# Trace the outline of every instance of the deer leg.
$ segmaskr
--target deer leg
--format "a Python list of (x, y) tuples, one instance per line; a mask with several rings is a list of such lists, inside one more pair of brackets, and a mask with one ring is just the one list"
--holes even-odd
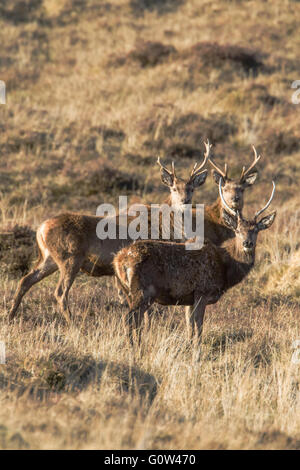
[(128, 325), (129, 329), (129, 336), (130, 344), (133, 345), (133, 335), (134, 331), (136, 332), (138, 345), (141, 341), (141, 323), (145, 313), (150, 306), (154, 301), (153, 299), (149, 298), (143, 298), (138, 302), (134, 302), (127, 316)]
[(193, 306), (186, 307), (186, 312), (187, 334), (189, 342), (194, 336), (198, 344), (201, 342), (201, 338), (203, 325), (203, 321), (205, 312), (206, 304), (207, 302), (205, 296), (199, 296), (195, 295), (194, 302)]
[[(115, 276), (115, 287), (117, 288), (118, 292), (119, 300), (121, 301), (122, 305), (122, 306), (126, 306), (126, 302), (128, 307), (132, 308), (131, 307), (133, 304), (133, 300), (132, 302), (130, 291), (127, 290), (122, 284), (117, 276)], [(127, 313), (122, 313), (122, 319), (124, 331), (128, 330), (127, 329)], [(126, 300), (122, 302), (120, 299), (120, 294), (121, 292), (123, 296), (123, 301), (124, 299)]]
[(127, 297), (124, 293), (122, 285), (117, 277), (115, 275), (115, 288), (116, 286), (119, 301), (122, 306), (128, 306), (128, 300), (125, 298)]
[(185, 309), (186, 324), (187, 330), (187, 339), (189, 342), (193, 338), (194, 332), (194, 322), (193, 307), (191, 306), (186, 306)]
[[(64, 274), (63, 270), (61, 270), (59, 280), (57, 286), (55, 290), (55, 297), (56, 299), (62, 314), (65, 316), (61, 303), (62, 295), (63, 297), (64, 287)], [(68, 318), (69, 316), (69, 311), (67, 314)], [(69, 317), (67, 321), (71, 321)]]
[(70, 323), (72, 316), (68, 304), (68, 294), (71, 287), (74, 281), (76, 276), (80, 269), (83, 261), (83, 257), (72, 257), (66, 261), (59, 267), (60, 271), (60, 278), (55, 293), (55, 295), (61, 311), (67, 322)]
[(196, 345), (200, 345), (201, 341), (203, 326), (203, 322), (207, 303), (207, 299), (203, 296), (195, 296), (195, 300), (193, 308), (194, 310), (194, 318), (195, 328), (194, 337), (196, 341)]
[(149, 312), (149, 305), (148, 305), (144, 313), (144, 328), (145, 334), (148, 334), (150, 330), (151, 325), (150, 321)]
[(26, 293), (32, 286), (40, 281), (44, 278), (55, 272), (58, 268), (56, 264), (50, 256), (48, 256), (39, 263), (38, 266), (20, 280), (16, 293), (14, 297), (13, 302), (11, 309), (9, 313), (9, 321), (13, 320), (17, 314), (17, 310), (23, 297)]
[[(127, 330), (127, 328), (129, 324), (129, 312), (128, 314), (127, 312), (122, 314), (123, 326), (125, 333)], [(131, 312), (134, 303), (131, 297), (130, 293), (125, 291), (125, 295)], [(130, 336), (130, 341), (132, 344), (132, 334), (128, 336)]]

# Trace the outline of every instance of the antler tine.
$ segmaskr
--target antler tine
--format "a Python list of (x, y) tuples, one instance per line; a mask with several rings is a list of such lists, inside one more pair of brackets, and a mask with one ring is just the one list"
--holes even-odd
[(225, 169), (223, 172), (211, 159), (210, 157), (208, 160), (212, 166), (216, 169), (219, 174), (221, 174), (221, 176), (225, 179), (227, 178), (227, 174), (228, 168), (227, 164), (225, 162)]
[(276, 186), (274, 181), (272, 181), (273, 187), (272, 193), (270, 198), (266, 205), (260, 210), (256, 212), (255, 217), (256, 220), (257, 218), (257, 217), (267, 209), (271, 203), (274, 196)]
[[(161, 170), (165, 170), (171, 177), (173, 175), (172, 172), (169, 171), (166, 167), (162, 165), (160, 161), (160, 157), (158, 156), (157, 162), (160, 166)], [(172, 162), (172, 166), (173, 168), (173, 164)]]
[(243, 167), (240, 179), (241, 182), (245, 177), (245, 176), (249, 174), (250, 172), (258, 162), (260, 160), (261, 156), (262, 155), (257, 155), (257, 152), (253, 144), (252, 147), (252, 148), (254, 152), (254, 160), (253, 162), (247, 170), (245, 166)]
[(205, 150), (204, 158), (206, 162), (207, 158), (208, 159), (211, 147), (212, 147), (212, 144), (209, 143), (209, 139), (208, 138), (206, 143), (204, 140)]
[(204, 142), (205, 148), (206, 148), (203, 161), (197, 169), (197, 164), (196, 162), (191, 173), (191, 177), (194, 176), (199, 173), (202, 168), (206, 165), (207, 161), (209, 158), (210, 149), (212, 146), (212, 144), (210, 144), (208, 139), (207, 138), (207, 142)]
[(172, 172), (174, 177), (176, 177), (175, 170), (175, 165), (173, 160), (172, 163)]
[(222, 180), (220, 177), (219, 182), (219, 192), (221, 199), (222, 202), (227, 211), (232, 215), (236, 217), (237, 215), (238, 217), (238, 212), (229, 207), (226, 202), (223, 195), (222, 190)]

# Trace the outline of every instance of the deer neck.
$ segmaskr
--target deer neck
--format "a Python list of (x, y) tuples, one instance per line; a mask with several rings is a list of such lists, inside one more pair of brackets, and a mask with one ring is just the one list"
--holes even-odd
[(222, 214), (223, 208), (222, 203), (220, 197), (218, 197), (216, 201), (207, 207), (207, 211), (208, 210), (211, 217), (215, 222), (219, 224), (223, 224), (222, 218)]
[(175, 210), (183, 211), (184, 207), (184, 206), (180, 201), (180, 200), (176, 198), (177, 197), (171, 194), (170, 194), (166, 200), (165, 199), (164, 204), (166, 204), (173, 208)]
[(163, 205), (164, 204), (171, 206), (172, 206), (172, 201), (173, 203), (172, 199), (172, 195), (171, 194), (163, 201)]
[(212, 205), (206, 206), (205, 211), (205, 230), (207, 229), (209, 234), (213, 230), (213, 236), (212, 241), (219, 246), (224, 242), (229, 239), (234, 239), (234, 232), (224, 224), (223, 217), (223, 208), (222, 203), (219, 197)]
[(225, 212), (227, 212), (223, 205), (220, 197), (218, 197), (216, 201), (208, 207), (210, 213), (212, 217), (218, 224), (223, 225), (224, 225), (223, 218), (224, 211)]
[(248, 274), (254, 266), (255, 258), (255, 247), (251, 253), (245, 253), (244, 250), (239, 247), (236, 239), (231, 239), (224, 242), (221, 248), (222, 256), (221, 254), (225, 267), (227, 288), (232, 287), (242, 281)]

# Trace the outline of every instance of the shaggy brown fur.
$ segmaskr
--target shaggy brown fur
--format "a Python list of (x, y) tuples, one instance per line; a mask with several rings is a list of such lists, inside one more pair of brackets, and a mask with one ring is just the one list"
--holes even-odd
[[(236, 211), (242, 212), (244, 204), (244, 193), (245, 189), (251, 186), (255, 181), (257, 176), (257, 172), (251, 173), (251, 171), (258, 161), (260, 157), (257, 157), (256, 151), (253, 147), (255, 154), (254, 161), (248, 170), (242, 169), (241, 175), (238, 180), (233, 180), (227, 176), (227, 165), (225, 165), (225, 171), (220, 170), (211, 160), (209, 160), (215, 169), (212, 173), (216, 184), (219, 185), (220, 177), (222, 180), (222, 189), (224, 198), (229, 207)], [(205, 236), (215, 244), (219, 246), (226, 240), (234, 237), (234, 231), (226, 226), (223, 216), (224, 212), (226, 212), (219, 196), (214, 203), (205, 207), (205, 224), (204, 228)]]
[(235, 233), (235, 239), (226, 241), (220, 248), (206, 239), (203, 247), (199, 250), (186, 250), (185, 243), (179, 243), (156, 241), (138, 241), (120, 251), (114, 259), (114, 268), (119, 281), (128, 299), (130, 310), (128, 314), (129, 333), (131, 341), (134, 327), (138, 328), (147, 309), (155, 302), (164, 305), (177, 305), (194, 306), (187, 310), (186, 318), (189, 339), (196, 333), (196, 337), (200, 339), (206, 305), (216, 303), (226, 290), (241, 282), (254, 265), (256, 243), (258, 232), (271, 226), (275, 218), (276, 213), (274, 212), (258, 221), (246, 221), (238, 214), (237, 219), (224, 212), (224, 223)]
[[(39, 260), (34, 269), (20, 280), (9, 315), (10, 320), (14, 319), (21, 301), (26, 292), (35, 284), (59, 269), (60, 277), (55, 293), (55, 297), (66, 320), (70, 321), (71, 315), (68, 305), (68, 294), (76, 276), (80, 270), (90, 275), (98, 277), (108, 275), (114, 275), (112, 263), (114, 255), (124, 246), (132, 242), (130, 238), (123, 240), (118, 238), (101, 240), (97, 236), (96, 230), (98, 222), (104, 219), (102, 217), (90, 216), (73, 213), (66, 213), (45, 221), (37, 230), (37, 241), (39, 253)], [(207, 175), (207, 169), (200, 173), (194, 172), (186, 183), (174, 176), (170, 181), (171, 201), (176, 208), (180, 209), (182, 201), (190, 203), (193, 193), (193, 189), (203, 184)], [(151, 214), (150, 207), (146, 206), (148, 210), (148, 229), (151, 234)], [(173, 218), (171, 213), (170, 222), (170, 238), (173, 239)], [(160, 216), (159, 238), (162, 238), (162, 220)], [(117, 238), (119, 231), (119, 215), (116, 220), (117, 232)], [(128, 217), (129, 224), (135, 217)], [(169, 177), (171, 172), (166, 171)]]

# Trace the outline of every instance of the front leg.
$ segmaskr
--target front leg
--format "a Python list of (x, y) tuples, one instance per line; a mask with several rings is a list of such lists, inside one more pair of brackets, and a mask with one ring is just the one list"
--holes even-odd
[(186, 306), (185, 309), (186, 324), (187, 334), (187, 341), (191, 341), (193, 337), (194, 333), (194, 322), (193, 307), (191, 306)]
[(203, 296), (199, 295), (195, 292), (194, 298), (194, 302), (193, 306), (186, 307), (186, 318), (188, 338), (189, 341), (194, 337), (198, 345), (201, 341), (201, 338), (203, 326), (203, 322), (205, 313), (205, 309), (207, 304), (207, 299)]
[[(141, 325), (143, 318), (146, 320), (146, 326), (148, 330), (148, 319), (147, 310), (153, 303), (153, 299), (149, 298), (142, 298), (139, 303), (138, 301), (132, 302), (132, 306), (130, 310), (127, 315), (127, 319), (129, 338), (131, 346), (133, 346), (133, 335), (135, 331), (137, 339), (137, 343), (140, 347), (141, 341)], [(144, 318), (146, 314), (146, 319)]]

